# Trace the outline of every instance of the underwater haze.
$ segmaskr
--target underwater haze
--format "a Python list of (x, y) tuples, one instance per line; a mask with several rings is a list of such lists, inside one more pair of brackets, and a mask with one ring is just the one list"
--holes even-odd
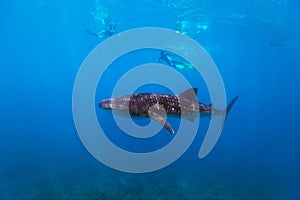
[[(266, 0), (242, 1), (226, 0), (222, 1), (210, 0), (70, 0), (37, 0), (27, 1), (15, 0), (7, 1), (1, 0), (0, 5), (0, 70), (1, 97), (0, 102), (0, 200), (35, 199), (193, 199), (214, 200), (300, 200), (300, 194), (300, 105), (300, 53), (300, 3), (296, 0)], [(239, 95), (228, 116), (220, 138), (210, 153), (204, 159), (199, 159), (198, 154), (210, 122), (210, 118), (202, 118), (193, 143), (181, 157), (168, 166), (149, 173), (129, 173), (116, 170), (97, 160), (86, 148), (80, 138), (73, 118), (72, 101), (73, 89), (77, 74), (83, 62), (93, 49), (121, 32), (143, 27), (158, 27), (170, 29), (189, 37), (201, 44), (214, 61), (222, 77), (226, 91), (227, 102)], [(149, 152), (162, 148), (174, 139), (180, 122), (179, 118), (167, 117), (175, 132), (174, 136), (165, 129), (161, 129), (153, 138), (141, 139), (129, 136), (118, 127), (110, 111), (99, 108), (98, 104), (101, 100), (111, 98), (114, 86), (121, 76), (136, 66), (149, 63), (159, 63), (183, 75), (194, 88), (198, 88), (197, 100), (208, 105), (211, 99), (207, 86), (199, 73), (183, 58), (168, 52), (174, 59), (186, 64), (175, 65), (159, 60), (162, 51), (156, 49), (147, 49), (132, 52), (116, 60), (107, 68), (98, 84), (94, 104), (97, 118), (107, 137), (116, 145), (130, 152)], [(148, 84), (138, 88), (135, 93), (173, 93), (170, 89), (158, 84)], [(133, 122), (143, 127), (150, 123), (150, 118), (133, 118)], [(150, 72), (139, 74), (139, 80), (156, 75)], [(166, 81), (175, 82), (169, 74), (162, 74)], [(116, 158), (116, 154), (105, 152), (112, 159)], [(120, 162), (131, 162), (121, 158)]]

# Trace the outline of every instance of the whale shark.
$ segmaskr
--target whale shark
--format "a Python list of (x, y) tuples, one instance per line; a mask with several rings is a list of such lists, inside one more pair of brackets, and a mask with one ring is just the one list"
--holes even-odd
[(133, 94), (119, 97), (115, 98), (106, 99), (99, 102), (99, 107), (105, 109), (111, 109), (125, 111), (129, 111), (130, 116), (149, 117), (158, 122), (172, 134), (174, 134), (174, 131), (172, 127), (166, 120), (166, 115), (180, 116), (189, 120), (193, 121), (197, 114), (204, 114), (205, 116), (216, 115), (227, 115), (238, 98), (237, 95), (227, 106), (225, 110), (221, 110), (214, 108), (213, 104), (206, 104), (198, 102), (196, 98), (198, 88), (191, 88), (177, 95), (165, 94), (145, 93)]

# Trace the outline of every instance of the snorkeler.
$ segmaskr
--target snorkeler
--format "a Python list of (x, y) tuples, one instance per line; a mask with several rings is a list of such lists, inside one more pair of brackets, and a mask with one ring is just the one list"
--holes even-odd
[(182, 69), (186, 67), (189, 68), (193, 68), (193, 65), (188, 63), (184, 63), (176, 60), (175, 59), (172, 55), (167, 53), (163, 51), (161, 51), (160, 58), (159, 57), (158, 62), (160, 62), (162, 60), (168, 64), (169, 65), (176, 68)]
[(89, 34), (99, 38), (106, 38), (110, 37), (115, 34), (116, 34), (116, 25), (114, 24), (110, 24), (107, 28), (97, 33), (93, 32), (88, 29), (86, 30)]
[(288, 45), (288, 42), (285, 40), (274, 40), (267, 42), (267, 45), (271, 47), (284, 47)]

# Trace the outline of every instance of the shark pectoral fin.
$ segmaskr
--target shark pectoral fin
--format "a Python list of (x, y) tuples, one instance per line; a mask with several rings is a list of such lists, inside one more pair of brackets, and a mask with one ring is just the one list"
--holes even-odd
[(170, 124), (165, 120), (165, 116), (158, 113), (152, 110), (152, 112), (150, 109), (149, 114), (150, 118), (156, 121), (166, 128), (171, 134), (174, 134), (174, 131)]
[[(174, 131), (170, 124), (166, 121), (164, 119), (164, 124), (161, 123), (164, 127), (165, 128), (172, 134), (174, 134)], [(160, 123), (159, 120), (158, 122)], [(157, 121), (157, 120), (156, 119), (156, 121)]]

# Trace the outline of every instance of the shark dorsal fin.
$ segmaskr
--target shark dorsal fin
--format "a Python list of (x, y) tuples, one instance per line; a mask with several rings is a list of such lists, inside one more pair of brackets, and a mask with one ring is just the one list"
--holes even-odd
[(196, 97), (198, 89), (196, 88), (191, 88), (183, 92), (178, 95), (179, 98), (186, 99), (193, 102), (197, 102)]

